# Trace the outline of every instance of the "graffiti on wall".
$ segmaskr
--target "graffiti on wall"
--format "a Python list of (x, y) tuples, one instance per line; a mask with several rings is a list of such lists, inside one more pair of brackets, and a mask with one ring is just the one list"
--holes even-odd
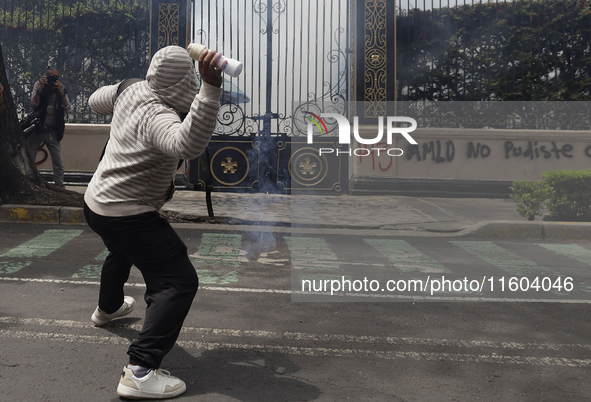
[(433, 140), (429, 141), (419, 141), (419, 145), (409, 145), (401, 156), (391, 156), (385, 150), (395, 145), (389, 145), (384, 142), (370, 145), (358, 144), (363, 148), (367, 148), (371, 151), (357, 157), (358, 164), (368, 167), (371, 165), (371, 171), (377, 171), (386, 172), (393, 168), (395, 158), (401, 158), (407, 161), (443, 163), (456, 163), (467, 160), (482, 160), (492, 157), (529, 161), (567, 158), (568, 159), (574, 158), (578, 155), (587, 158), (591, 158), (591, 145), (564, 143), (553, 141), (544, 142), (538, 141), (514, 141), (510, 140), (485, 142), (465, 141), (454, 142), (453, 140)]

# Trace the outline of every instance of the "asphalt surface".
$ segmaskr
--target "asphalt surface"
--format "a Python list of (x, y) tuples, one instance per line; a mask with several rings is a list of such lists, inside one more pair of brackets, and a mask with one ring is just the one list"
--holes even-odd
[[(341, 233), (319, 233), (319, 228), (245, 227), (238, 225), (174, 224), (186, 244), (202, 284), (178, 342), (162, 366), (187, 382), (188, 392), (176, 399), (190, 401), (541, 401), (580, 401), (589, 399), (591, 355), (588, 291), (591, 244), (585, 240), (546, 240), (492, 237), (455, 237), (433, 233), (429, 236), (402, 236), (362, 229), (339, 229)], [(115, 401), (117, 381), (129, 342), (136, 336), (143, 320), (143, 280), (134, 268), (126, 291), (139, 302), (135, 312), (103, 328), (95, 328), (89, 320), (96, 305), (100, 267), (105, 255), (101, 240), (84, 225), (5, 223), (0, 225), (0, 385), (2, 401)], [(354, 279), (440, 279), (444, 275), (478, 281), (485, 276), (498, 285), (500, 278), (573, 278), (573, 292), (552, 288), (547, 291), (439, 292), (436, 300), (425, 299), (417, 292), (397, 292), (404, 298), (352, 298), (345, 302), (323, 295), (324, 301), (296, 302), (291, 288), (303, 274), (311, 277), (336, 274)], [(473, 296), (487, 299), (479, 302), (472, 301)]]

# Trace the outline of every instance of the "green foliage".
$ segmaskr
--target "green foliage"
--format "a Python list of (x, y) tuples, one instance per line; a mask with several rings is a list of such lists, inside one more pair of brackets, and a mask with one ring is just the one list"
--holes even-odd
[(549, 190), (544, 182), (523, 180), (521, 181), (515, 181), (510, 189), (513, 191), (510, 196), (518, 205), (517, 210), (521, 216), (525, 217), (529, 220), (534, 220), (536, 215), (542, 215), (541, 209), (547, 197)]
[(591, 169), (579, 171), (558, 170), (542, 173), (543, 180), (551, 190), (548, 197), (547, 206), (550, 214), (563, 220), (576, 221), (591, 221)]
[(518, 205), (517, 210), (521, 215), (532, 221), (536, 215), (541, 215), (541, 209), (544, 204), (552, 216), (557, 219), (567, 221), (591, 221), (591, 169), (579, 171), (559, 170), (542, 173), (542, 181), (517, 181), (513, 183), (511, 197)]
[(61, 80), (67, 88), (72, 106), (73, 122), (88, 122), (91, 113), (87, 103), (88, 96), (102, 85), (115, 83), (126, 78), (144, 76), (148, 66), (149, 30), (148, 4), (146, 0), (107, 0), (99, 1), (47, 0), (43, 1), (23, 0), (15, 1), (4, 9), (0, 5), (0, 32), (11, 88), (22, 110), (29, 108), (29, 99), (34, 82), (41, 77), (47, 65), (55, 65), (60, 72)]
[(486, 101), (492, 100), (515, 101), (548, 101), (567, 100), (572, 101), (591, 100), (591, 14), (590, 5), (584, 0), (518, 0), (510, 2), (492, 2), (428, 10), (413, 9), (398, 17), (397, 31), (398, 59), (399, 63), (398, 76), (401, 83), (401, 100), (423, 100)]

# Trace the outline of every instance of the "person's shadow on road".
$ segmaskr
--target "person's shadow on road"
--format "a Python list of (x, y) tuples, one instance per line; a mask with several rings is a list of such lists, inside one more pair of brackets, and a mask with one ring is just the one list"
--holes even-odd
[[(254, 401), (272, 402), (283, 401), (310, 401), (318, 398), (321, 393), (316, 387), (292, 376), (301, 369), (286, 355), (270, 351), (251, 350), (205, 342), (205, 347), (182, 347), (177, 344), (165, 358), (162, 368), (171, 370), (173, 375), (177, 376), (187, 383), (187, 392), (174, 400), (191, 400), (201, 395), (206, 401), (207, 395), (223, 395), (236, 400), (249, 402)], [(137, 337), (137, 331), (124, 324), (125, 319), (119, 321), (120, 325), (106, 326), (105, 329), (114, 334), (125, 338), (131, 341)], [(124, 397), (118, 400), (127, 401)]]
[(266, 352), (234, 348), (217, 348), (210, 350), (194, 350), (200, 356), (194, 357), (177, 345), (166, 358), (187, 383), (187, 396), (195, 396), (211, 394), (225, 395), (239, 401), (307, 401), (317, 399), (321, 393), (316, 387), (291, 376), (299, 371), (299, 367), (285, 355), (273, 352)]

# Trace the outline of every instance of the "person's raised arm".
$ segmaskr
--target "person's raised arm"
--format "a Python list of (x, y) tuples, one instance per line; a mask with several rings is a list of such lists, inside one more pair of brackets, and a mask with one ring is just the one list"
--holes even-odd
[(93, 93), (89, 98), (88, 103), (91, 109), (96, 113), (102, 115), (112, 115), (115, 101), (117, 97), (117, 91), (118, 85), (108, 85), (100, 88)]

